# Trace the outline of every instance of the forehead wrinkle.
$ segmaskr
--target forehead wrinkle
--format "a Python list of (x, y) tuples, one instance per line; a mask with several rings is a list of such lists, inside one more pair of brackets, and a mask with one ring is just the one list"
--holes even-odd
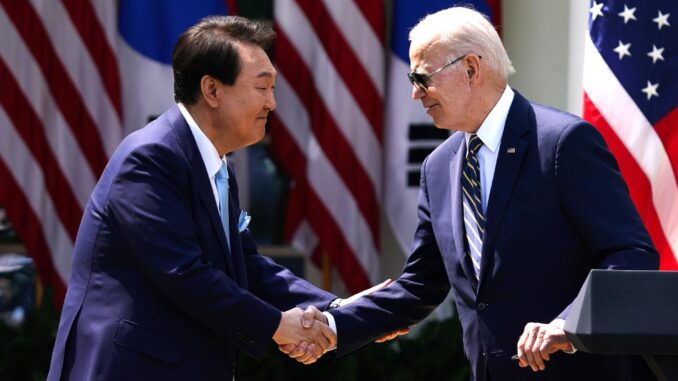
[[(416, 44), (411, 45), (411, 59), (415, 57), (419, 59), (416, 66), (411, 67), (412, 71), (418, 71), (415, 69), (422, 68), (431, 68), (432, 66), (431, 54), (436, 48), (436, 47), (440, 45), (438, 40), (436, 38), (432, 38)], [(416, 48), (413, 52), (412, 47)]]

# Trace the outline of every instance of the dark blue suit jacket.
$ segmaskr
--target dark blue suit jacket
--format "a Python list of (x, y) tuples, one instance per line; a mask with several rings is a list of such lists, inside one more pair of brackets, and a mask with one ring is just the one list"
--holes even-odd
[(126, 138), (112, 156), (87, 205), (75, 244), (72, 271), (53, 354), (48, 380), (231, 380), (239, 349), (255, 356), (265, 351), (280, 321), (280, 310), (312, 304), (323, 310), (335, 296), (318, 289), (259, 254), (248, 230), (239, 233), (237, 226), (239, 207), (235, 177), (230, 168), (230, 226), (231, 248), (228, 247), (205, 166), (189, 127), (178, 108), (174, 106), (155, 121)]
[(474, 380), (517, 380), (594, 380), (643, 379), (646, 371), (639, 359), (558, 353), (553, 356), (544, 372), (534, 373), (528, 368), (522, 370), (510, 357), (515, 354), (517, 341), (527, 322), (549, 322), (558, 317), (563, 318), (590, 270), (596, 268), (619, 269), (657, 269), (658, 255), (630, 199), (614, 158), (595, 129), (577, 117), (543, 106), (531, 104), (516, 92), (506, 123), (486, 213), (487, 223), (483, 244), (480, 280), (476, 280), (470, 261), (464, 253), (464, 232), (459, 178), (465, 151), (462, 132), (455, 133), (429, 156), (422, 166), (418, 211), (419, 220), (414, 239), (412, 252), (399, 279), (387, 288), (342, 309), (333, 311), (338, 329), (338, 352), (343, 354), (359, 348), (386, 332), (418, 322), (443, 300), (451, 287), (463, 330), (464, 346)]

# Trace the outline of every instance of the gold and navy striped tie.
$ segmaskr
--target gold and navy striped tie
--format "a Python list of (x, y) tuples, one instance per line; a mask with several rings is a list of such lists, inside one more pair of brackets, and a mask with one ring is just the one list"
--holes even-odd
[(461, 182), (461, 187), (463, 194), (463, 216), (466, 235), (466, 251), (472, 262), (476, 277), (479, 278), (481, 260), (482, 242), (485, 229), (485, 217), (483, 211), (481, 199), (480, 169), (477, 154), (483, 144), (476, 134), (472, 134), (469, 139), (464, 166), (462, 171)]

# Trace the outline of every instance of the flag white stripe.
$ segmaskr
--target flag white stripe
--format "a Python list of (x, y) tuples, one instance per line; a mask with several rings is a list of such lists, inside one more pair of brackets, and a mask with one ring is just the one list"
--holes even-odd
[(652, 198), (660, 223), (674, 255), (678, 256), (678, 212), (678, 188), (667, 152), (656, 132), (605, 62), (587, 34), (585, 45), (585, 53), (584, 90), (646, 175), (651, 184)]
[(371, 79), (374, 86), (377, 90), (379, 95), (383, 97), (384, 91), (383, 71), (384, 65), (384, 50), (381, 42), (364, 16), (362, 12), (356, 5), (354, 1), (323, 0), (324, 5), (332, 17), (339, 30), (343, 35), (358, 59)]
[(304, 254), (309, 255), (314, 251), (317, 246), (319, 241), (313, 230), (309, 224), (306, 220), (302, 220), (299, 225), (295, 231), (291, 240), (291, 245), (299, 250)]
[(288, 130), (298, 147), (306, 157), (308, 182), (330, 213), (342, 232), (343, 236), (372, 282), (376, 282), (378, 273), (378, 260), (377, 253), (369, 227), (351, 194), (321, 149), (311, 132), (309, 115), (281, 72), (277, 79), (277, 91), (287, 96), (278, 98), (278, 107), (276, 112), (283, 123), (287, 126), (292, 126)]
[[(336, 70), (332, 62), (327, 55), (305, 15), (295, 2), (290, 0), (278, 0), (283, 4), (276, 5), (276, 20), (282, 31), (286, 34), (306, 65), (310, 69), (316, 89), (331, 116), (342, 134), (351, 145), (355, 155), (365, 170), (372, 184), (378, 200), (381, 177), (380, 165), (382, 153), (381, 147), (372, 127)], [(295, 125), (289, 125), (292, 130)]]
[(34, 214), (39, 221), (43, 236), (51, 251), (52, 260), (57, 272), (65, 284), (70, 277), (71, 255), (73, 247), (72, 242), (57, 216), (53, 202), (45, 186), (44, 178), (42, 170), (35, 162), (30, 152), (16, 132), (15, 127), (6, 113), (4, 108), (0, 106), (0, 137), (0, 158), (4, 162), (26, 197)]
[[(47, 86), (47, 82), (22, 39), (5, 13), (4, 8), (0, 7), (0, 36), (0, 53), (16, 81), (22, 88), (26, 98), (41, 121), (47, 138), (56, 159), (74, 195), (83, 209), (96, 182), (94, 175), (89, 166), (82, 164), (87, 161), (58, 107), (55, 103)], [(72, 168), (82, 168), (76, 171)]]
[(119, 1), (107, 1), (89, 0), (102, 27), (108, 43), (114, 53), (117, 51), (118, 36), (118, 13)]
[(110, 156), (117, 146), (122, 136), (121, 122), (110, 99), (97, 69), (86, 47), (68, 15), (66, 10), (60, 1), (32, 0), (31, 1), (47, 32), (52, 45), (76, 89), (81, 94), (80, 98), (85, 106), (99, 133), (100, 139), (106, 151), (107, 156)]

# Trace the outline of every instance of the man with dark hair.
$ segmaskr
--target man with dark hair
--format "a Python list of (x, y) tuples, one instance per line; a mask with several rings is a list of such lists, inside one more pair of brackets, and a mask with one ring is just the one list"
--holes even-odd
[(275, 109), (274, 91), (276, 72), (265, 52), (276, 36), (269, 27), (238, 17), (208, 17), (186, 31), (176, 44), (173, 57), (176, 105), (142, 129), (128, 136), (114, 152), (86, 207), (76, 240), (71, 276), (53, 354), (48, 380), (232, 380), (240, 350), (255, 356), (263, 353), (272, 339), (279, 344), (307, 342), (297, 359), (308, 363), (337, 343), (328, 327), (319, 323), (303, 329), (300, 306), (325, 309), (336, 296), (318, 289), (259, 254), (247, 228), (248, 216), (239, 209), (237, 182), (225, 154), (262, 140), (269, 113)]

